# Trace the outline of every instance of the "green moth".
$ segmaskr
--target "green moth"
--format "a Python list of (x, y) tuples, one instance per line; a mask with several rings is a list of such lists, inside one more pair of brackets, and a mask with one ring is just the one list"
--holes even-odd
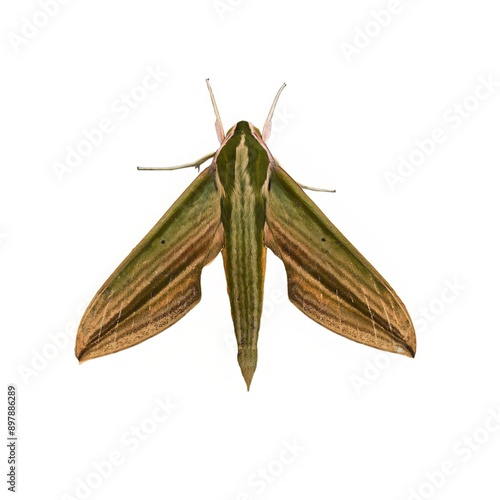
[(403, 303), (388, 283), (327, 218), (298, 185), (279, 165), (266, 145), (276, 104), (284, 85), (280, 88), (261, 132), (249, 122), (240, 121), (225, 134), (212, 91), (207, 81), (216, 117), (216, 127), (220, 148), (194, 163), (172, 168), (197, 167), (212, 157), (212, 162), (193, 182), (101, 287), (85, 312), (78, 330), (75, 353), (80, 362), (126, 349), (159, 333), (174, 324), (201, 300), (201, 270), (222, 251), (231, 311), (238, 347), (238, 362), (248, 389), (257, 365), (257, 343), (263, 304), (266, 249), (270, 249), (283, 261), (287, 274), (289, 299), (305, 314), (328, 329), (355, 341), (380, 349), (413, 357), (416, 350), (416, 338), (411, 319)]

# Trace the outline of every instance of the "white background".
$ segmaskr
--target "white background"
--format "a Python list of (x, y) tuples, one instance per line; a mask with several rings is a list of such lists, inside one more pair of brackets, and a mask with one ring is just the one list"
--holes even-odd
[[(190, 1), (71, 1), (53, 6), (48, 19), (39, 3), (25, 0), (2, 5), (0, 236), (3, 397), (9, 382), (18, 390), (18, 499), (125, 498), (242, 500), (250, 499), (499, 499), (500, 427), (498, 295), (498, 228), (500, 149), (500, 38), (498, 5), (491, 1), (318, 1), (303, 2), (254, 0)], [(269, 147), (292, 177), (305, 184), (337, 189), (337, 194), (309, 193), (319, 206), (398, 291), (415, 320), (418, 342), (416, 359), (388, 355), (333, 334), (309, 320), (287, 301), (283, 265), (268, 252), (265, 309), (260, 334), (258, 367), (249, 394), (238, 368), (221, 257), (203, 271), (201, 303), (170, 330), (130, 350), (79, 365), (73, 353), (75, 330), (85, 306), (105, 279), (196, 176), (196, 171), (136, 172), (136, 165), (174, 165), (195, 159), (217, 148), (213, 114), (204, 79), (210, 77), (226, 129), (242, 118), (261, 128), (277, 89), (286, 80)], [(53, 168), (105, 118), (114, 126), (77, 166), (58, 176)], [(447, 137), (391, 190), (388, 175), (438, 127)], [(169, 74), (153, 90), (137, 89), (150, 67)], [(116, 100), (130, 93), (142, 100), (118, 113)], [(176, 407), (165, 421), (157, 402), (158, 397)], [(465, 100), (468, 117), (456, 117)], [(488, 95), (480, 80), (493, 82)], [(131, 437), (137, 427), (144, 441)], [(6, 447), (0, 458), (7, 468)], [(120, 460), (105, 468), (111, 456)]]

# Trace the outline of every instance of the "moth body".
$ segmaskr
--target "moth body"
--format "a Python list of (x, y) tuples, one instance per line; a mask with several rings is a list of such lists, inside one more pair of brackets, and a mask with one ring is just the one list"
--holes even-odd
[(234, 327), (238, 345), (238, 361), (248, 388), (257, 364), (257, 344), (263, 301), (266, 254), (264, 243), (265, 207), (271, 162), (273, 161), (257, 129), (247, 122), (241, 121), (230, 130), (214, 159), (216, 166), (216, 184), (220, 193), (222, 223), (224, 231), (224, 242), (222, 252)]

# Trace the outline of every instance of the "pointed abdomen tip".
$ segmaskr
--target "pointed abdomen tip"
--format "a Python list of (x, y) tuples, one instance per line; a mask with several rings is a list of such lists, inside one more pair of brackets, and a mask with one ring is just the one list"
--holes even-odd
[(252, 347), (240, 346), (238, 353), (238, 362), (244, 379), (247, 386), (247, 390), (249, 391), (253, 376), (256, 369), (257, 361), (257, 347)]

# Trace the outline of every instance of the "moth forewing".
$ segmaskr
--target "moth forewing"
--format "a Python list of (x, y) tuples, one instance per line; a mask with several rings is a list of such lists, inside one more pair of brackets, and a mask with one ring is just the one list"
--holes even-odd
[(78, 359), (82, 361), (113, 353), (137, 344), (159, 333), (173, 324), (198, 303), (201, 297), (200, 277), (203, 266), (209, 263), (222, 249), (222, 228), (220, 224), (220, 201), (215, 185), (215, 167), (211, 166), (202, 172), (106, 281), (89, 305), (81, 321), (77, 335), (75, 352)]
[(361, 343), (387, 351), (414, 356), (416, 348), (416, 339), (413, 325), (405, 306), (389, 284), (330, 221), (284, 170), (276, 164), (272, 170), (266, 216), (265, 243), (284, 262), (287, 274), (289, 299), (304, 313), (328, 329)]

